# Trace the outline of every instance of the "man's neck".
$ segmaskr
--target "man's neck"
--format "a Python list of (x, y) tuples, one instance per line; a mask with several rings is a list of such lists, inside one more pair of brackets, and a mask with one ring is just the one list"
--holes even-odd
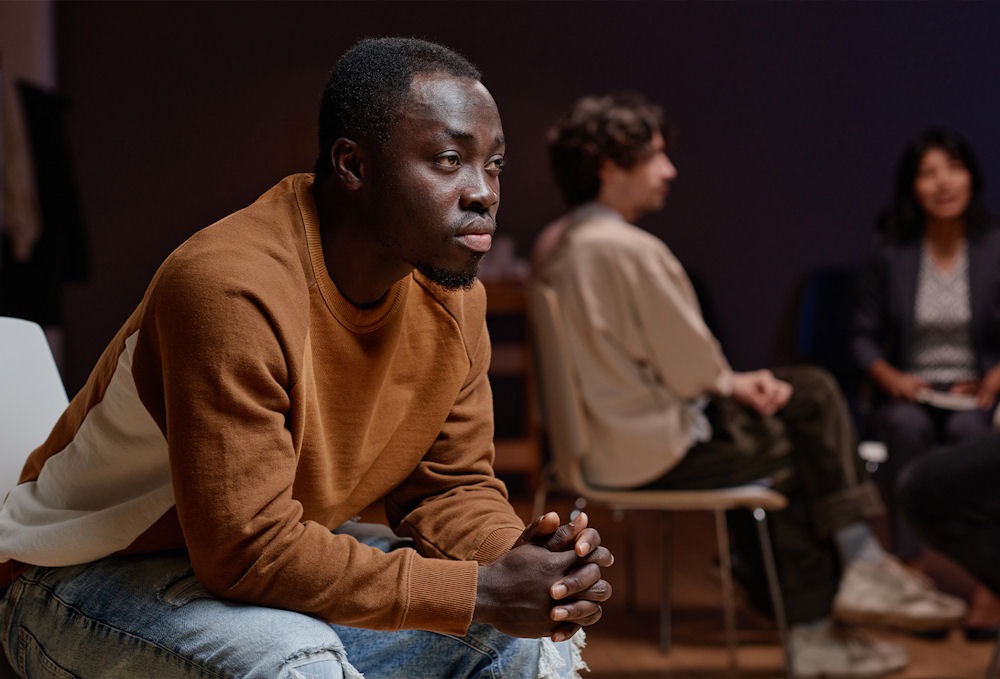
[(328, 275), (343, 297), (359, 308), (369, 308), (378, 304), (396, 282), (410, 273), (410, 268), (390, 271), (386, 269), (386, 260), (370, 236), (370, 231), (354, 221), (362, 212), (354, 206), (344, 206), (332, 190), (317, 189), (314, 193), (320, 228), (321, 244), (324, 262)]
[(594, 202), (596, 204), (613, 211), (623, 218), (626, 222), (635, 223), (642, 215), (638, 211), (625, 204), (621, 201), (617, 201), (610, 197), (606, 196), (599, 196)]

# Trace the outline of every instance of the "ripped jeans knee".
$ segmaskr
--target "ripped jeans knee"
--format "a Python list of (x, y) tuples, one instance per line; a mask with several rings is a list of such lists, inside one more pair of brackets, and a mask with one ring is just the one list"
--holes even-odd
[(114, 557), (83, 565), (59, 568), (31, 567), (18, 577), (6, 593), (0, 642), (21, 676), (93, 676), (156, 677), (160, 679), (206, 679), (229, 676), (247, 679), (315, 678), (360, 679), (362, 675), (350, 665), (341, 640), (329, 624), (301, 613), (221, 600), (208, 593), (194, 577), (186, 557), (178, 554), (149, 557)]

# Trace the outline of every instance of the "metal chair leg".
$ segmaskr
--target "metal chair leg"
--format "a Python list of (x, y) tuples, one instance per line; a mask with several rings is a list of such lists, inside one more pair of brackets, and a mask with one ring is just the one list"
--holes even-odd
[(635, 613), (639, 608), (637, 593), (639, 578), (639, 559), (635, 558), (637, 552), (636, 523), (633, 516), (630, 521), (625, 522), (624, 527), (625, 546), (624, 565), (626, 596), (626, 608), (631, 613)]
[(776, 564), (767, 525), (767, 516), (765, 510), (761, 508), (753, 509), (753, 516), (756, 522), (761, 549), (771, 597), (775, 620), (785, 652), (785, 664), (786, 674), (789, 679), (796, 679), (792, 662), (791, 646), (782, 594), (778, 578)]
[(672, 518), (669, 511), (661, 511), (660, 516), (662, 567), (659, 628), (660, 634), (660, 651), (665, 654), (670, 652), (672, 645), (672, 575), (673, 571), (672, 556)]
[(541, 473), (537, 484), (535, 490), (532, 509), (534, 518), (538, 516), (544, 511), (548, 496), (550, 481), (552, 473), (551, 469), (545, 467)]
[(728, 652), (730, 669), (735, 672), (738, 666), (735, 605), (735, 593), (732, 576), (732, 564), (729, 541), (728, 526), (724, 509), (714, 509), (717, 543), (719, 555), (725, 631), (725, 640)]

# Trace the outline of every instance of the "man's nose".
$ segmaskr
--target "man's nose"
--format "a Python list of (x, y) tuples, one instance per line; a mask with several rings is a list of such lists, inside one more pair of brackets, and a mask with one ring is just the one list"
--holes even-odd
[(664, 155), (663, 158), (662, 172), (665, 178), (671, 180), (675, 179), (678, 173), (676, 167), (672, 162), (668, 156)]
[(492, 176), (484, 170), (471, 171), (469, 181), (462, 194), (462, 207), (469, 209), (478, 209), (485, 210), (494, 206), (499, 200), (499, 179)]

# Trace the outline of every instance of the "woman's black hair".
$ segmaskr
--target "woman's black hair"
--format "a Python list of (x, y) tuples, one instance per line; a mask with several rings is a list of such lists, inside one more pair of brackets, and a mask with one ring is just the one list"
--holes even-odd
[(966, 234), (973, 236), (989, 228), (991, 220), (990, 212), (984, 204), (983, 179), (978, 161), (969, 143), (956, 131), (943, 127), (930, 127), (923, 131), (906, 145), (897, 163), (895, 189), (892, 203), (880, 215), (877, 230), (891, 242), (906, 242), (922, 237), (925, 227), (925, 215), (915, 194), (915, 182), (921, 161), (926, 153), (933, 149), (941, 149), (949, 158), (961, 162), (971, 175), (971, 199), (964, 215)]

